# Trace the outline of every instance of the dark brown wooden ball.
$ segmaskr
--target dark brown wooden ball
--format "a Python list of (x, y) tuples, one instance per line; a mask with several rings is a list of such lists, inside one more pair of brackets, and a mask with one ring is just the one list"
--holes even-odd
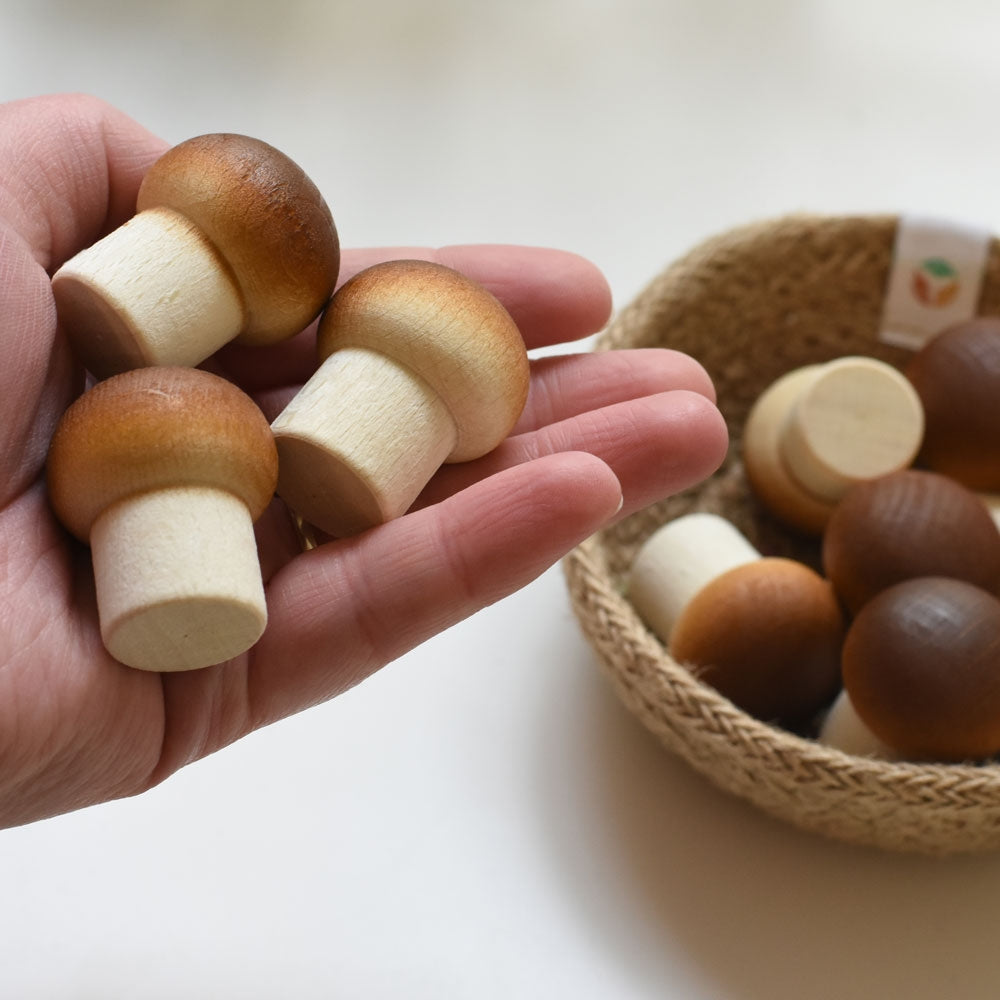
[(793, 560), (772, 557), (756, 560), (723, 573), (700, 590), (686, 605), (672, 631), (670, 649), (673, 658), (693, 668), (697, 676), (754, 717), (792, 727), (810, 717), (832, 700), (840, 686), (840, 653), (844, 630), (843, 616), (829, 583), (808, 567)]
[(932, 339), (912, 358), (905, 372), (920, 397), (925, 412), (925, 432), (919, 461), (927, 467), (952, 477), (972, 489), (987, 492), (1000, 492), (1000, 336), (1000, 318), (982, 317), (949, 328)]
[(909, 469), (853, 486), (838, 504), (824, 534), (822, 550), (823, 569), (846, 608), (853, 615), (879, 591), (904, 580), (927, 575), (959, 578), (994, 593), (1000, 590), (1000, 532), (981, 498), (951, 479), (929, 471)]
[(877, 737), (910, 759), (948, 762), (983, 759), (1000, 752), (1000, 599), (963, 581), (944, 578), (919, 578), (895, 585), (873, 598), (861, 611), (847, 632), (843, 653), (843, 683), (859, 716)]

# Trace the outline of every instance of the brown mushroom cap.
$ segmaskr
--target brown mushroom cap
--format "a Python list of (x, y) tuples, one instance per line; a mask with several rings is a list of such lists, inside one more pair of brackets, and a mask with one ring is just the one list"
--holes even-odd
[(844, 629), (841, 611), (830, 585), (806, 565), (785, 558), (765, 557), (729, 570), (703, 587), (688, 603), (675, 624), (669, 652), (677, 661), (693, 666), (698, 676), (748, 713), (759, 719), (791, 724), (803, 721), (832, 700), (840, 686), (840, 652)]
[(236, 134), (208, 134), (182, 142), (157, 159), (144, 178), (137, 198), (137, 211), (161, 207), (172, 209), (189, 219), (208, 237), (228, 265), (243, 295), (247, 312), (245, 328), (238, 339), (243, 343), (262, 344), (276, 342), (302, 331), (319, 313), (333, 292), (340, 264), (339, 239), (330, 211), (316, 186), (290, 158), (263, 141)]
[(909, 758), (945, 761), (979, 760), (1000, 752), (1000, 602), (994, 596), (963, 581), (945, 578), (918, 578), (895, 585), (873, 598), (861, 611), (846, 635), (843, 656), (844, 685), (858, 714), (876, 736)]
[(256, 521), (272, 498), (277, 480), (277, 453), (269, 423), (253, 401), (230, 382), (201, 370), (182, 367), (149, 367), (129, 371), (100, 382), (73, 403), (64, 414), (51, 441), (47, 471), (50, 500), (59, 520), (78, 538), (87, 542), (94, 521), (108, 506), (128, 497), (164, 487), (215, 487), (240, 497)]
[(528, 392), (529, 370), (525, 346), (512, 317), (489, 291), (456, 271), (438, 264), (414, 260), (400, 260), (377, 264), (358, 273), (336, 292), (321, 320), (318, 333), (318, 349), (320, 360), (345, 347), (367, 348), (379, 352), (412, 369), (436, 391), (450, 411), (458, 429), (458, 442), (448, 461), (463, 461), (485, 454), (506, 437), (522, 411)]
[(1000, 492), (1000, 371), (1000, 319), (982, 317), (949, 328), (931, 339), (910, 361), (905, 371), (921, 399), (925, 414), (926, 426), (920, 459), (929, 468), (956, 479), (971, 489), (987, 492)]
[(909, 469), (853, 486), (837, 506), (827, 526), (822, 549), (824, 571), (847, 608), (854, 614), (879, 591), (904, 580), (925, 575), (960, 578), (994, 593), (1000, 589), (1000, 532), (981, 499), (953, 480), (933, 472)]

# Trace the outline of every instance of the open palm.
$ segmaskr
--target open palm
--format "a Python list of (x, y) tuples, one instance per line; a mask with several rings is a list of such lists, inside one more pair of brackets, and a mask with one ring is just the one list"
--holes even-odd
[[(61, 413), (83, 387), (84, 376), (58, 329), (48, 278), (59, 263), (129, 218), (142, 174), (166, 146), (116, 110), (90, 97), (49, 97), (0, 106), (0, 333), (5, 358), (0, 381), (0, 825), (14, 825), (147, 789), (183, 766), (264, 725), (340, 693), (425, 639), (527, 583), (595, 529), (709, 475), (722, 460), (727, 440), (707, 376), (691, 359), (667, 350), (553, 356), (533, 361), (529, 404), (509, 439), (478, 461), (443, 468), (408, 515), (349, 540), (330, 541), (304, 554), (287, 510), (276, 499), (258, 525), (258, 545), (267, 588), (269, 626), (257, 646), (233, 661), (196, 671), (160, 675), (126, 668), (109, 657), (100, 640), (89, 553), (60, 527), (49, 510), (44, 483), (46, 447)], [(438, 250), (404, 248), (345, 252), (341, 280), (375, 260), (401, 256), (434, 258), (489, 286), (511, 311), (529, 348), (576, 339), (600, 329), (611, 307), (605, 282), (593, 266), (570, 253), (486, 245)], [(312, 370), (311, 330), (287, 344), (259, 350), (228, 348), (206, 363), (253, 394), (270, 417)]]

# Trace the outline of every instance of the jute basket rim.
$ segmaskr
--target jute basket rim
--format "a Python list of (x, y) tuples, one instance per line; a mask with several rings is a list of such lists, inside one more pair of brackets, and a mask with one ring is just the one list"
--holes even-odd
[[(733, 443), (723, 467), (706, 484), (637, 513), (584, 542), (563, 561), (573, 611), (619, 697), (659, 741), (719, 787), (800, 828), (844, 841), (898, 851), (943, 854), (994, 850), (1000, 847), (1000, 766), (890, 763), (845, 754), (749, 717), (677, 664), (644, 626), (622, 592), (629, 564), (645, 537), (666, 521), (695, 510), (719, 513), (731, 519), (763, 553), (791, 556), (818, 566), (818, 542), (793, 536), (757, 505), (744, 481), (739, 444), (745, 414), (762, 389), (791, 368), (849, 354), (866, 354), (901, 366), (909, 352), (879, 342), (877, 335), (898, 220), (896, 216), (837, 216), (795, 215), (740, 227), (709, 239), (666, 268), (615, 319), (598, 341), (597, 350), (660, 346), (678, 349), (698, 358), (712, 376)], [(991, 241), (979, 313), (1000, 316), (1000, 243)]]

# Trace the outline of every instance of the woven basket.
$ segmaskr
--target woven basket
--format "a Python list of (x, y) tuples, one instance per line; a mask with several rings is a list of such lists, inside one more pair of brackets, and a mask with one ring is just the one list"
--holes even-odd
[[(791, 217), (738, 229), (709, 240), (666, 269), (616, 319), (599, 341), (599, 350), (658, 346), (676, 348), (698, 359), (713, 378), (733, 442), (724, 466), (704, 485), (639, 512), (583, 543), (564, 560), (564, 567), (574, 611), (622, 701), (663, 744), (720, 787), (801, 828), (842, 840), (886, 849), (937, 854), (982, 851), (1000, 847), (1000, 765), (928, 765), (888, 763), (848, 755), (755, 720), (699, 681), (668, 656), (622, 595), (626, 573), (639, 546), (663, 522), (696, 510), (717, 513), (731, 519), (762, 553), (791, 556), (819, 568), (819, 545), (788, 533), (756, 503), (745, 484), (739, 443), (746, 414), (761, 391), (787, 370), (849, 354), (864, 354), (900, 365), (910, 354), (876, 340), (897, 224), (896, 217)], [(1000, 243), (991, 242), (979, 313), (1000, 315)]]

